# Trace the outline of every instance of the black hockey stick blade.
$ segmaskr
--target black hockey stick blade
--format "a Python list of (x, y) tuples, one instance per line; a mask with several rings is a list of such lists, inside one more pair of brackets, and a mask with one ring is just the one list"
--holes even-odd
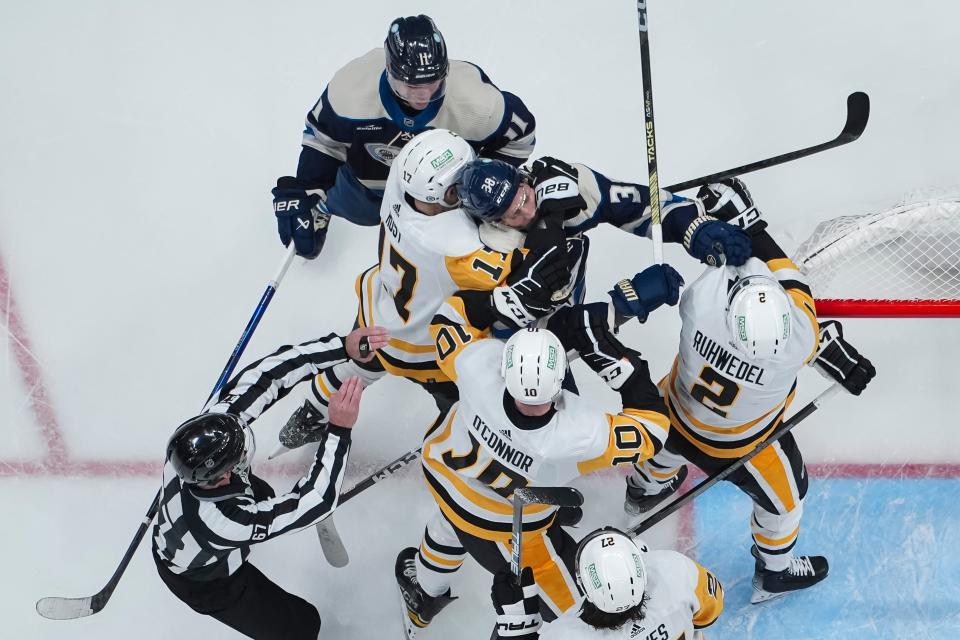
[(783, 154), (734, 168), (667, 186), (666, 190), (670, 192), (677, 192), (715, 182), (728, 178), (752, 172), (785, 163), (853, 142), (858, 139), (865, 129), (869, 118), (870, 106), (869, 97), (865, 92), (857, 91), (847, 96), (847, 110), (846, 121), (840, 134), (833, 140), (795, 151)]
[(518, 489), (514, 493), (514, 499), (523, 504), (546, 504), (565, 507), (577, 507), (582, 505), (584, 500), (580, 491), (571, 487), (527, 487)]
[[(316, 529), (322, 552), (325, 558), (332, 567), (341, 568), (349, 564), (349, 556), (341, 537), (336, 529), (332, 514), (328, 517), (316, 524)], [(384, 480), (394, 475), (412, 462), (419, 460), (421, 448), (417, 448), (406, 453), (361, 481), (348, 490), (341, 493), (338, 507), (375, 484)]]

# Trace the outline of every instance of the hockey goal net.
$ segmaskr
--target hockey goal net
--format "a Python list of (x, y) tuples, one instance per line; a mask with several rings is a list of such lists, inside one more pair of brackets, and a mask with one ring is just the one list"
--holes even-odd
[(960, 317), (960, 197), (916, 202), (875, 214), (839, 217), (819, 224), (812, 235), (797, 250), (794, 261), (807, 276), (817, 304), (818, 314), (823, 316), (892, 317)]

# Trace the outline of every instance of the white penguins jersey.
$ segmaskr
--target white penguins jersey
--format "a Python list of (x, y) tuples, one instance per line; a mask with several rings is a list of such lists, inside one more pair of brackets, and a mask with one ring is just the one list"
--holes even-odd
[[(422, 458), (427, 483), (443, 513), (457, 528), (482, 539), (503, 542), (510, 540), (513, 506), (509, 498), (518, 487), (564, 485), (575, 478), (603, 468), (645, 460), (660, 450), (667, 436), (668, 420), (662, 412), (626, 406), (620, 413), (607, 413), (591, 401), (563, 390), (550, 415), (526, 419), (515, 410), (500, 371), (504, 343), (469, 324), (462, 296), (453, 296), (439, 310), (430, 331), (436, 336), (439, 362), (444, 372), (456, 382), (460, 395), (459, 403), (430, 429), (425, 439)], [(524, 509), (524, 531), (539, 531), (549, 526), (557, 508), (545, 505), (530, 505)]]
[(695, 630), (710, 626), (723, 611), (723, 589), (717, 578), (696, 562), (675, 551), (657, 550), (644, 553), (643, 558), (648, 580), (645, 595), (649, 597), (643, 618), (638, 621), (629, 621), (617, 630), (597, 629), (580, 620), (580, 607), (573, 607), (552, 623), (546, 624), (540, 630), (539, 640), (694, 640)]
[[(752, 257), (741, 267), (708, 267), (701, 276), (684, 291), (680, 300), (681, 332), (679, 353), (668, 378), (663, 384), (673, 426), (681, 431), (692, 444), (710, 456), (722, 458), (739, 457), (750, 451), (757, 440), (765, 437), (781, 420), (794, 395), (797, 375), (802, 366), (815, 358), (819, 346), (818, 327), (814, 302), (797, 267), (788, 258), (778, 258), (767, 261)], [(776, 277), (792, 301), (791, 334), (784, 350), (771, 359), (754, 359), (741, 353), (730, 341), (725, 312), (729, 289), (739, 276), (761, 274)]]
[(437, 309), (447, 298), (460, 289), (491, 290), (503, 282), (509, 273), (513, 254), (505, 254), (486, 248), (480, 241), (476, 223), (459, 208), (430, 216), (419, 212), (407, 201), (398, 175), (403, 156), (391, 168), (380, 212), (379, 263), (360, 275), (357, 282), (359, 301), (358, 323), (362, 326), (378, 325), (388, 329), (391, 336), (389, 345), (378, 351), (379, 360), (389, 372), (423, 381), (444, 379), (436, 364), (434, 342), (429, 330), (430, 321)]

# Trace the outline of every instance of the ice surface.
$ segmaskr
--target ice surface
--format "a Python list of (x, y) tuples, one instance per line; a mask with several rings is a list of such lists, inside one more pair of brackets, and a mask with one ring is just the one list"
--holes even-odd
[[(144, 545), (104, 612), (79, 621), (42, 620), (33, 609), (40, 596), (89, 596), (107, 581), (158, 486), (162, 449), (172, 428), (199, 409), (283, 253), (274, 232), (269, 190), (277, 176), (295, 171), (303, 118), (337, 67), (379, 43), (391, 18), (425, 12), (444, 30), (452, 56), (479, 63), (502, 89), (520, 94), (538, 118), (538, 153), (584, 162), (615, 177), (646, 181), (635, 3), (555, 1), (267, 3), (250, 0), (146, 3), (42, 1), (0, 4), (0, 306), (8, 336), (2, 354), (0, 476), (4, 578), (0, 583), (0, 636), (7, 638), (233, 638), (232, 631), (187, 609), (160, 582)], [(826, 140), (840, 131), (846, 94), (862, 89), (872, 96), (871, 124), (855, 144), (750, 176), (748, 182), (777, 234), (791, 251), (824, 219), (881, 210), (917, 195), (956, 188), (960, 59), (956, 54), (957, 7), (935, 0), (901, 3), (816, 0), (792, 4), (745, 0), (654, 0), (649, 3), (661, 181), (664, 185)], [(960, 438), (955, 415), (957, 343), (956, 321), (860, 321), (846, 322), (848, 338), (875, 362), (880, 376), (862, 398), (838, 397), (796, 430), (813, 476), (799, 551), (829, 555), (834, 573), (813, 591), (760, 607), (750, 607), (747, 502), (730, 488), (711, 489), (695, 506), (651, 531), (650, 544), (688, 550), (727, 584), (728, 608), (709, 638), (960, 638), (956, 503)], [(399, 638), (391, 567), (399, 547), (416, 544), (433, 504), (414, 468), (346, 504), (336, 519), (353, 559), (347, 570), (326, 567), (312, 531), (286, 537), (255, 548), (252, 560), (278, 582), (319, 606), (327, 638)], [(375, 259), (376, 232), (335, 220), (322, 257), (292, 266), (243, 360), (351, 325), (354, 276)], [(415, 446), (433, 411), (430, 399), (405, 381), (386, 380), (367, 391), (350, 470), (354, 479)], [(423, 638), (487, 638), (490, 576), (468, 561), (455, 588), (460, 596)], [(589, 282), (594, 295), (650, 263), (650, 244), (609, 229), (597, 229)], [(649, 358), (654, 376), (667, 372), (679, 325), (668, 311), (623, 335)], [(604, 523), (622, 524), (622, 479), (613, 473), (580, 481), (587, 499), (583, 532)], [(291, 485), (307, 454), (296, 454), (259, 468), (280, 490)], [(290, 397), (258, 423), (261, 442), (269, 441), (297, 401)], [(617, 399), (581, 368), (576, 373), (583, 391), (613, 408)], [(802, 372), (797, 407), (827, 385), (813, 372)], [(690, 279), (700, 268), (670, 246), (664, 254)]]

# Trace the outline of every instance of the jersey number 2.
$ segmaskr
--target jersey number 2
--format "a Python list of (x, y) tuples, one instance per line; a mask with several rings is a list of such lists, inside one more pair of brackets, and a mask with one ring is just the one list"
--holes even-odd
[[(695, 383), (691, 390), (691, 395), (704, 406), (721, 417), (726, 417), (728, 412), (722, 409), (733, 405), (740, 392), (740, 387), (736, 382), (725, 377), (709, 366), (704, 366), (698, 378), (705, 384)], [(719, 390), (714, 389), (715, 385), (719, 385)]]

